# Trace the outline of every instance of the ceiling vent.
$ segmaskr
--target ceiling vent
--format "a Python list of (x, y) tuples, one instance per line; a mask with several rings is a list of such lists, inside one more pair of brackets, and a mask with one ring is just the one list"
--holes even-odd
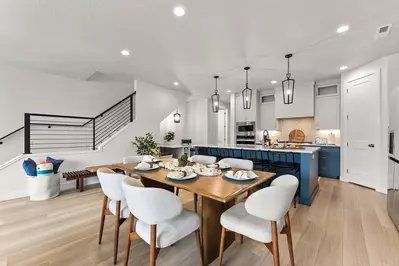
[(388, 24), (377, 28), (377, 31), (375, 37), (376, 40), (384, 38), (386, 38), (389, 34), (392, 27), (392, 24)]

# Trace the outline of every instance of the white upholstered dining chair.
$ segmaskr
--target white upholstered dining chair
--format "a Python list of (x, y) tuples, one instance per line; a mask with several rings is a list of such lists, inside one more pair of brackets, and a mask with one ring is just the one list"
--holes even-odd
[(199, 155), (195, 155), (191, 158), (194, 160), (192, 161), (196, 163), (207, 164), (212, 164), (216, 162), (217, 158), (213, 156)]
[(124, 194), (122, 187), (122, 180), (127, 176), (125, 175), (116, 173), (112, 170), (107, 168), (101, 168), (97, 170), (97, 175), (99, 179), (102, 190), (104, 194), (101, 216), (99, 236), (99, 244), (101, 244), (104, 227), (105, 219), (107, 215), (115, 215), (114, 242), (114, 264), (118, 263), (117, 262), (118, 244), (119, 232), (119, 228), (122, 223), (128, 218), (130, 213), (128, 208), (126, 202)]
[(224, 158), (223, 161), (224, 162), (229, 164), (232, 168), (236, 168), (244, 170), (253, 170), (253, 162), (250, 160), (241, 159), (231, 158)]
[(232, 207), (223, 213), (221, 217), (221, 222), (222, 228), (220, 249), (218, 266), (222, 266), (225, 232), (230, 231), (244, 235), (256, 241), (263, 243), (273, 255), (274, 262), (274, 266), (280, 266), (279, 254), (278, 233), (286, 234), (288, 243), (291, 265), (294, 266), (294, 261), (291, 230), (289, 214), (289, 210), (291, 202), (294, 196), (299, 183), (297, 177), (290, 175), (284, 175), (276, 179), (274, 185), (260, 190), (251, 195), (245, 203), (240, 203)]
[[(217, 158), (213, 156), (199, 155), (193, 155), (192, 158), (194, 163), (206, 164), (213, 164), (216, 162)], [(198, 209), (198, 195), (196, 194), (194, 194), (194, 209), (196, 213)], [(178, 197), (179, 194), (179, 188), (176, 188), (176, 192), (175, 192)]]
[[(123, 180), (122, 186), (125, 193), (128, 207), (130, 212), (126, 244), (125, 259), (124, 266), (128, 265), (131, 240), (142, 239), (150, 245), (150, 266), (156, 266), (156, 259), (160, 248), (164, 248), (172, 245), (181, 239), (195, 232), (200, 261), (200, 265), (203, 265), (202, 250), (199, 230), (201, 222), (200, 216), (196, 213), (183, 209), (182, 203), (178, 197), (166, 190), (157, 188), (145, 188), (140, 181), (128, 177)], [(135, 217), (137, 220), (134, 232), (133, 225)]]
[[(140, 155), (135, 155), (137, 156), (127, 156), (123, 158), (123, 164), (134, 163), (139, 163), (143, 161), (144, 156)], [(137, 179), (138, 179), (142, 178), (138, 175), (136, 174), (131, 174), (125, 171), (125, 175), (127, 175), (133, 177)]]

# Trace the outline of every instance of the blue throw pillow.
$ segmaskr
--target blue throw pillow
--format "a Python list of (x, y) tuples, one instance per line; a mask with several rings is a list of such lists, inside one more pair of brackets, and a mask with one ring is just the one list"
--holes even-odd
[(28, 159), (23, 161), (23, 167), (25, 171), (28, 176), (37, 176), (37, 172), (36, 167), (37, 167), (36, 162), (29, 158)]
[(50, 157), (48, 157), (47, 156), (46, 161), (52, 163), (53, 165), (53, 170), (55, 174), (59, 172), (58, 171), (60, 166), (64, 161), (65, 160), (57, 160)]

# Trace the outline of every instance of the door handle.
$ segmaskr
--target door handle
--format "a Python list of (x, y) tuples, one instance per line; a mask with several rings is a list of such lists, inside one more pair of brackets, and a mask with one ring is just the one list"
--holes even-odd
[(374, 144), (370, 144), (368, 145), (370, 148), (374, 148), (376, 146)]

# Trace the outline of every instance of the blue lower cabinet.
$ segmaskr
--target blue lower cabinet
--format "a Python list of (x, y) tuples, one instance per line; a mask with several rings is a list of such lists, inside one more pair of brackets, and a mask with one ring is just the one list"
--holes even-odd
[(340, 176), (340, 147), (321, 147), (320, 151), (319, 152), (319, 176), (323, 177), (332, 178), (338, 179)]

